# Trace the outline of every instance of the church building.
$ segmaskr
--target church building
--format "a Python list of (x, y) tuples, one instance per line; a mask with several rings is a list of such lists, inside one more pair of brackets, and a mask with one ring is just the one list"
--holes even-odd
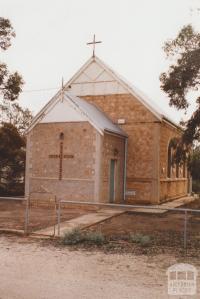
[(173, 165), (173, 139), (181, 135), (182, 131), (180, 127), (160, 112), (145, 95), (119, 75), (94, 54), (34, 118), (27, 132), (26, 184), (25, 188), (26, 196), (38, 192), (42, 188), (56, 195), (58, 199), (73, 201), (117, 203), (140, 204), (157, 204), (185, 196), (189, 193), (189, 181), (186, 165)]

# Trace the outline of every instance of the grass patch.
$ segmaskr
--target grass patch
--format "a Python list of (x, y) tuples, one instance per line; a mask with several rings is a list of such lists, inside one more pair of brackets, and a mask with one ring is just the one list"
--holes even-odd
[(94, 245), (98, 245), (98, 246), (102, 245), (107, 242), (106, 241), (105, 237), (102, 233), (97, 231), (91, 232), (85, 232), (78, 228), (76, 228), (71, 231), (66, 233), (65, 234), (63, 238), (62, 243), (65, 245), (74, 245), (82, 243), (85, 243)]
[(138, 244), (142, 246), (143, 247), (147, 247), (151, 245), (152, 244), (152, 240), (150, 236), (141, 234), (139, 233), (135, 233), (137, 234), (130, 234), (129, 238), (130, 242)]

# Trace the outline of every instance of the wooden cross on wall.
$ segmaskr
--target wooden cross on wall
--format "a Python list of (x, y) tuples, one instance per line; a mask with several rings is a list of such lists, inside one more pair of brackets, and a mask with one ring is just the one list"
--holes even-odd
[(63, 143), (64, 135), (62, 132), (60, 135), (60, 145), (59, 154), (55, 154), (49, 155), (49, 158), (55, 159), (59, 159), (59, 180), (62, 180), (63, 172), (63, 159), (67, 159), (74, 158), (74, 155), (70, 154), (63, 154)]
[(96, 44), (102, 43), (102, 41), (96, 41), (95, 38), (95, 34), (93, 37), (93, 41), (92, 42), (88, 42), (87, 45), (93, 45), (93, 57), (95, 57), (95, 48)]

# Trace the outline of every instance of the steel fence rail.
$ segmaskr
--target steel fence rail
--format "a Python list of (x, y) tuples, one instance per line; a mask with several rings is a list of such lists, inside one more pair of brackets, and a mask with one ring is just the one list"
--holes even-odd
[(8, 197), (4, 196), (6, 197), (0, 197), (0, 200), (18, 200), (16, 201), (20, 200), (18, 201), (24, 201), (28, 199), (27, 197)]
[(119, 208), (137, 208), (148, 209), (153, 210), (151, 209), (160, 210), (178, 211), (186, 212), (184, 211), (191, 212), (195, 212), (200, 213), (200, 208), (198, 211), (198, 209), (180, 208), (160, 207), (162, 206), (157, 205), (155, 206), (135, 205), (125, 204), (121, 204), (115, 203), (117, 204), (105, 203), (97, 203), (89, 202), (75, 201), (71, 201), (59, 200), (60, 203), (64, 203), (82, 205), (88, 205), (99, 206), (103, 206)]
[(187, 250), (187, 230), (188, 218), (188, 214), (189, 212), (194, 213), (200, 213), (200, 209), (180, 208), (171, 208), (166, 206), (164, 207), (157, 205), (152, 206), (138, 205), (122, 204), (102, 203), (86, 202), (78, 201), (74, 201), (58, 200), (58, 236), (60, 236), (60, 232), (61, 214), (61, 204), (63, 203), (73, 205), (82, 205), (102, 207), (122, 208), (125, 209), (137, 209), (156, 210), (171, 211), (180, 212), (184, 213), (184, 227), (183, 246), (186, 253)]

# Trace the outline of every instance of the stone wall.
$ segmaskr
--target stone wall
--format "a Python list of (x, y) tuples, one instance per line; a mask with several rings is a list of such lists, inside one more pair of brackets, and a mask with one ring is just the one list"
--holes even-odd
[[(27, 148), (27, 162), (28, 172), (30, 177), (26, 179), (26, 195), (29, 191), (29, 180), (32, 191), (39, 189), (42, 185), (49, 190), (55, 190), (59, 197), (68, 200), (77, 200), (101, 202), (107, 202), (109, 197), (109, 167), (110, 159), (117, 159), (117, 168), (119, 172), (119, 180), (120, 184), (115, 185), (119, 188), (116, 191), (116, 202), (123, 202), (123, 175), (124, 167), (122, 162), (124, 155), (124, 140), (118, 137), (107, 134), (103, 137), (87, 122), (79, 123), (62, 123), (38, 124), (29, 134)], [(120, 119), (124, 119), (126, 123), (121, 126), (128, 136), (128, 145), (126, 175), (126, 189), (128, 192), (126, 198), (126, 203), (139, 203), (144, 204), (153, 203), (157, 203), (187, 194), (188, 179), (183, 178), (183, 170), (180, 166), (180, 171), (179, 178), (175, 178), (175, 168), (172, 172), (172, 176), (169, 180), (166, 176), (167, 162), (167, 150), (170, 139), (180, 134), (176, 128), (164, 122), (160, 122), (149, 109), (142, 104), (130, 94), (123, 94), (119, 95), (93, 96), (86, 96), (83, 98), (97, 106), (106, 113), (108, 117), (112, 119), (115, 124)], [(48, 155), (54, 155), (59, 154), (59, 135), (62, 130), (65, 136), (63, 150), (65, 155), (73, 155), (75, 157), (63, 160), (63, 176), (61, 181), (58, 180), (59, 174), (59, 163), (58, 159), (50, 159)], [(118, 149), (119, 156), (116, 158), (113, 154), (114, 147)]]
[[(58, 198), (67, 200), (94, 201), (95, 179), (95, 158), (97, 131), (87, 122), (83, 122), (79, 123), (55, 123), (37, 124), (29, 134), (27, 147), (29, 151), (27, 158), (26, 195), (32, 192), (38, 193), (41, 190), (46, 190), (55, 194)], [(59, 155), (60, 143), (60, 133), (64, 132), (63, 149), (63, 154), (67, 156), (63, 160), (62, 179), (59, 180), (60, 165), (59, 164), (59, 158), (53, 155)]]
[[(186, 165), (181, 165), (179, 166), (178, 177), (176, 175), (176, 167), (175, 163), (172, 167), (171, 176), (169, 179), (167, 176), (168, 154), (168, 147), (171, 139), (175, 137), (180, 137), (182, 132), (175, 127), (174, 127), (164, 122), (162, 122), (160, 130), (161, 130), (160, 135), (160, 201), (162, 202), (183, 196), (186, 196), (188, 192), (188, 182)], [(185, 167), (185, 172), (184, 170)]]
[(83, 98), (99, 107), (102, 110), (116, 123), (118, 119), (125, 119), (125, 124), (120, 127), (128, 134), (127, 172), (127, 183), (126, 188), (129, 192), (127, 198), (127, 202), (132, 203), (138, 202), (141, 203), (157, 203), (159, 200), (159, 127), (160, 125), (157, 119), (149, 110), (130, 94), (122, 94), (118, 95), (94, 96), (85, 96)]

